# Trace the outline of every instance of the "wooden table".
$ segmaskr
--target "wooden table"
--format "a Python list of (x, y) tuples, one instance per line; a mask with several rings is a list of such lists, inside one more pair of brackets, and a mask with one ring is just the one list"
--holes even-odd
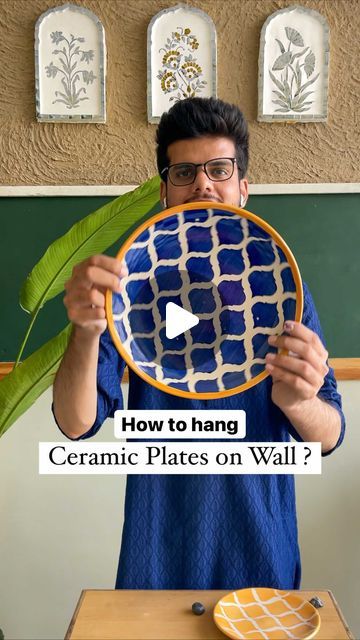
[[(224, 640), (225, 636), (218, 630), (212, 618), (212, 611), (217, 601), (229, 591), (216, 590), (83, 590), (67, 632), (65, 640)], [(317, 594), (325, 604), (319, 611), (321, 618), (321, 626), (315, 640), (343, 640), (354, 639), (334, 598), (331, 591), (298, 591), (297, 593), (307, 600)], [(203, 602), (207, 612), (200, 616), (195, 616), (191, 610), (192, 603), (196, 601)]]

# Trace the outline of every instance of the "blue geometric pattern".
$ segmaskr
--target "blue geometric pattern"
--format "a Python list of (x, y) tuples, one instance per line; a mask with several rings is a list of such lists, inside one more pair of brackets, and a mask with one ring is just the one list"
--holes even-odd
[[(294, 319), (296, 310), (296, 287), (293, 275), (285, 255), (270, 234), (253, 221), (225, 210), (194, 208), (158, 221), (138, 236), (126, 253), (125, 258), (129, 274), (125, 279), (122, 293), (112, 295), (114, 325), (124, 348), (139, 368), (164, 385), (194, 393), (201, 388), (202, 392), (217, 394), (225, 390), (237, 388), (265, 370), (265, 355), (270, 349), (267, 342), (269, 335), (281, 332), (284, 320)], [(167, 302), (173, 302), (199, 317), (199, 325), (176, 339), (167, 339), (165, 333), (166, 306)], [(152, 365), (148, 354), (154, 354)]]

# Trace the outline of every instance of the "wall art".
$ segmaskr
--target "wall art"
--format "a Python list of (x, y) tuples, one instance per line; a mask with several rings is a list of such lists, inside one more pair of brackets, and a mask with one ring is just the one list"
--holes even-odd
[(153, 17), (148, 27), (147, 44), (147, 84), (148, 122), (157, 123), (163, 112), (168, 110), (175, 102), (190, 97), (216, 97), (216, 31), (212, 19), (203, 11), (183, 4), (179, 4), (168, 9), (161, 11)]
[(327, 111), (329, 62), (329, 28), (326, 18), (314, 10), (294, 5), (278, 11), (270, 15), (262, 27), (260, 45), (258, 91), (258, 121), (300, 121), (304, 122), (327, 121)]
[(35, 35), (36, 112), (38, 122), (106, 122), (105, 82), (106, 72), (106, 53), (104, 28), (97, 16), (86, 8), (71, 4), (67, 4), (47, 10), (36, 22)]

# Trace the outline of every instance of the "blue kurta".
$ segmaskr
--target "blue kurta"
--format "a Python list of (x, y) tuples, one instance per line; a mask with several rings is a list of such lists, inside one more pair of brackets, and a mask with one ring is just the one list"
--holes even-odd
[[(294, 484), (293, 475), (130, 475), (127, 479), (124, 524), (116, 588), (137, 589), (236, 589), (252, 586), (272, 587), (282, 589), (299, 589), (301, 570), (298, 542)], [(271, 377), (244, 392), (224, 399), (194, 401), (167, 394), (148, 384), (130, 371), (128, 409), (165, 409), (176, 410), (189, 409), (245, 409), (247, 430), (245, 441), (288, 442), (291, 434), (296, 440), (302, 440), (279, 408), (271, 400)], [(98, 372), (98, 410), (95, 425), (81, 438), (88, 438), (96, 433), (105, 419), (124, 406), (119, 382), (123, 374), (124, 364), (106, 331), (101, 338)], [(318, 395), (335, 407), (341, 415), (341, 433), (337, 446), (341, 443), (344, 435), (345, 423), (333, 370), (330, 370)], [(303, 323), (323, 338), (317, 314), (308, 288), (304, 283), (304, 306)]]

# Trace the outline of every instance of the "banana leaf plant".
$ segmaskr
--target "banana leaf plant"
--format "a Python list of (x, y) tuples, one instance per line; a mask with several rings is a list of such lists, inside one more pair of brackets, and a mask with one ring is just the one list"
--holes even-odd
[(71, 275), (74, 266), (92, 255), (103, 252), (110, 247), (120, 238), (124, 236), (146, 216), (159, 200), (159, 177), (155, 176), (133, 191), (120, 196), (78, 222), (65, 234), (53, 242), (28, 276), (21, 289), (20, 296), (20, 306), (31, 315), (28, 329), (21, 345), (14, 369), (0, 382), (0, 436), (24, 413), (53, 382), (71, 334), (71, 324), (67, 325), (61, 332), (20, 363), (21, 357), (32, 329), (40, 311), (45, 304), (64, 290), (65, 283)]

